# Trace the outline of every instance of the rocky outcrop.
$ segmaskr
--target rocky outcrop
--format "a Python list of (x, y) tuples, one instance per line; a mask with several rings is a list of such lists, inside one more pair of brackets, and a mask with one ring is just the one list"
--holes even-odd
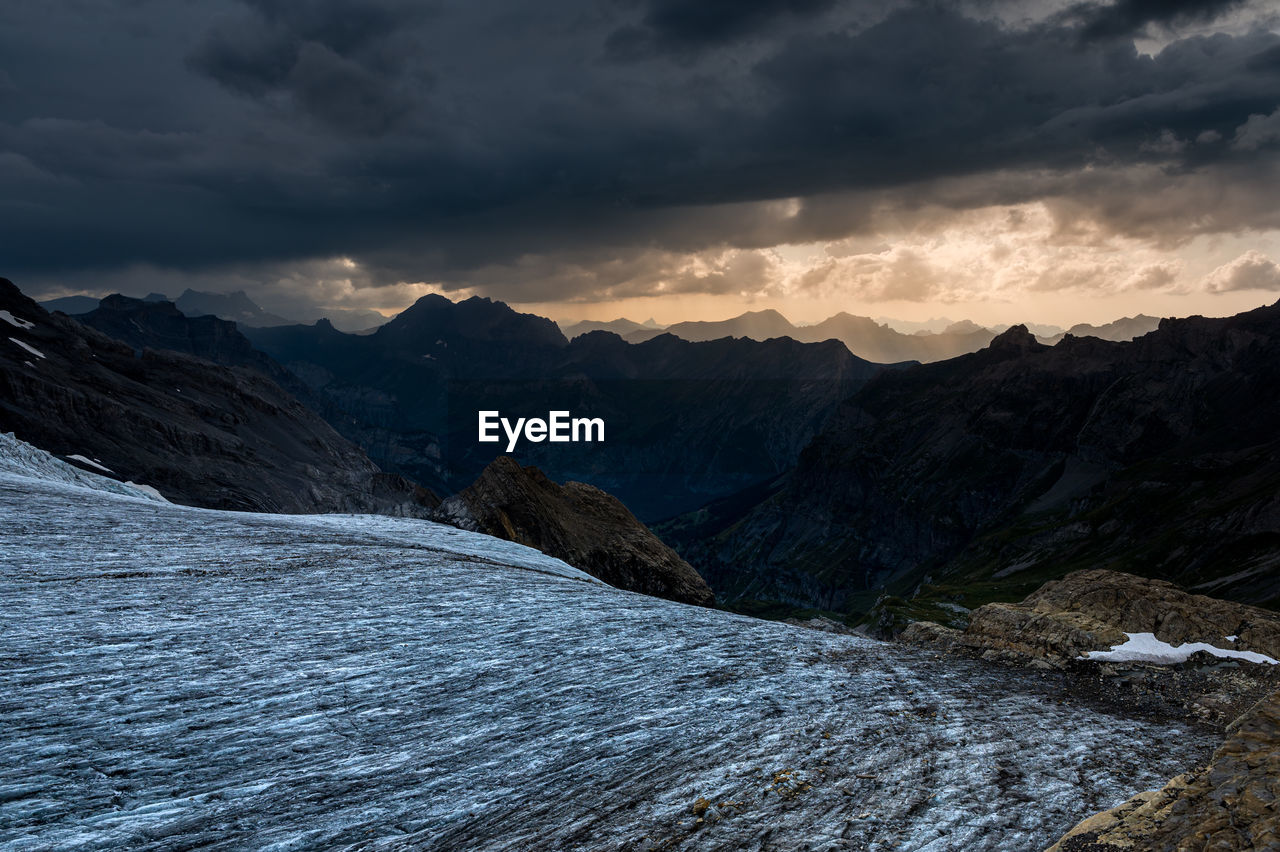
[[(148, 348), (141, 351), (60, 314), (50, 314), (4, 279), (0, 281), (0, 428), (37, 447), (84, 465), (75, 456), (94, 460), (94, 470), (157, 488), (170, 501), (205, 507), (276, 512), (377, 512), (425, 517), (439, 499), (400, 476), (382, 473), (362, 452), (257, 368), (221, 366), (191, 354)], [(173, 308), (162, 302), (155, 317), (188, 342), (243, 344), (230, 326), (211, 325), (209, 336), (191, 335), (180, 314), (161, 316)]]
[(707, 606), (715, 604), (713, 592), (693, 569), (638, 521), (618, 499), (595, 487), (578, 482), (554, 483), (535, 467), (523, 467), (505, 455), (493, 461), (469, 488), (443, 502), (436, 513), (437, 520), (533, 547), (605, 581), (616, 587), (681, 602)]
[(1140, 793), (1121, 805), (1083, 821), (1050, 848), (1049, 852), (1187, 852), (1205, 850), (1232, 852), (1280, 849), (1280, 691), (1270, 694), (1231, 725), (1227, 738), (1207, 766), (1175, 778), (1159, 791)]
[(1059, 667), (1091, 651), (1107, 649), (1125, 641), (1125, 634), (1148, 633), (1173, 646), (1202, 642), (1231, 651), (1254, 651), (1280, 660), (1280, 613), (1186, 592), (1170, 583), (1107, 570), (1083, 570), (1046, 584), (1019, 603), (990, 603), (972, 612), (967, 629), (960, 631), (924, 622), (912, 623), (901, 638), (919, 644), (952, 644), (988, 653), (990, 657), (1041, 659)]
[[(1186, 592), (1169, 583), (1106, 570), (1085, 570), (1048, 583), (1019, 603), (991, 603), (974, 610), (964, 630), (923, 621), (910, 624), (898, 638), (908, 643), (995, 662), (1086, 674), (1085, 691), (1099, 689), (1126, 707), (1157, 710), (1215, 725), (1226, 725), (1261, 696), (1280, 684), (1280, 666), (1254, 663), (1238, 655), (1249, 652), (1280, 660), (1280, 613)], [(1200, 643), (1236, 656), (1220, 658), (1201, 650), (1190, 655), (1185, 663), (1159, 665), (1141, 660), (1090, 659), (1090, 652), (1104, 652), (1121, 645), (1137, 634), (1148, 634), (1174, 648)]]

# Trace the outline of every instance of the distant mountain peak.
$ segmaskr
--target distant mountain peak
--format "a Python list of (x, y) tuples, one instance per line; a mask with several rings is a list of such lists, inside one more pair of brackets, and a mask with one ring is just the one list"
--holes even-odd
[(139, 299), (118, 293), (114, 293), (104, 297), (100, 300), (98, 310), (111, 311), (146, 311), (154, 313), (173, 314), (181, 315), (181, 312), (174, 303), (166, 299)]
[(293, 321), (265, 311), (250, 298), (243, 289), (229, 293), (218, 293), (198, 291), (188, 288), (173, 302), (182, 313), (189, 317), (210, 315), (250, 326), (260, 327), (293, 324)]
[(457, 303), (440, 294), (426, 294), (375, 332), (383, 340), (406, 346), (466, 340), (490, 342), (516, 342), (555, 346), (566, 346), (568, 341), (555, 323), (543, 317), (517, 312), (505, 303), (476, 295)]
[[(970, 320), (966, 319), (952, 323), (945, 328), (944, 333), (951, 334), (965, 334), (988, 331), (984, 327)], [(1025, 325), (1020, 326), (1025, 329)]]
[(1050, 348), (1038, 342), (1025, 324), (1017, 324), (998, 335), (992, 340), (988, 347), (991, 351), (1010, 352), (1030, 352)]

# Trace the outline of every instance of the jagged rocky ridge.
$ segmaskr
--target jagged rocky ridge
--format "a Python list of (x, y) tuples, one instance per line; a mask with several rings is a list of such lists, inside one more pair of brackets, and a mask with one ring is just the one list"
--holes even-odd
[[(62, 457), (83, 456), (118, 477), (155, 487), (169, 500), (200, 506), (286, 512), (347, 511), (426, 515), (439, 499), (397, 475), (383, 473), (360, 450), (258, 369), (221, 366), (189, 354), (148, 348), (140, 351), (60, 314), (49, 314), (6, 279), (0, 279), (0, 395), (0, 429)], [(162, 303), (147, 308), (164, 317), (170, 331), (195, 349), (207, 342), (236, 349), (235, 329), (219, 320), (191, 322)]]
[(103, 298), (95, 309), (75, 317), (77, 321), (130, 345), (138, 354), (147, 349), (160, 349), (184, 353), (227, 366), (245, 366), (252, 367), (278, 381), (289, 376), (287, 372), (253, 345), (238, 329), (235, 322), (212, 315), (187, 315), (173, 302), (158, 299), (142, 300), (115, 294)]
[(797, 468), (769, 488), (711, 505), (656, 530), (709, 579), (721, 599), (763, 598), (842, 612), (866, 613), (889, 595), (931, 599), (934, 617), (963, 619), (965, 610), (989, 600), (1014, 600), (1073, 568), (1104, 567), (1167, 579), (1223, 597), (1268, 605), (1280, 598), (1280, 306), (1270, 306), (1226, 319), (1162, 320), (1159, 330), (1128, 343), (1069, 337), (1050, 349), (1017, 325), (972, 355), (880, 375), (845, 403), (802, 454)]
[(439, 520), (535, 548), (620, 588), (681, 602), (707, 606), (714, 606), (714, 595), (703, 579), (684, 561), (634, 517), (618, 499), (593, 486), (578, 482), (554, 483), (535, 467), (522, 467), (510, 457), (502, 456), (492, 462), (472, 485), (442, 503), (434, 516)]
[(787, 469), (837, 404), (882, 368), (852, 356), (838, 341), (805, 345), (786, 338), (760, 342), (744, 339), (691, 343), (666, 334), (635, 346), (602, 330), (568, 341), (550, 320), (516, 312), (501, 303), (475, 297), (456, 304), (440, 296), (427, 296), (369, 336), (344, 335), (328, 324), (245, 330), (254, 344), (306, 381), (320, 400), (319, 410), (343, 434), (366, 449), (378, 464), (435, 487), (453, 492), (471, 482), (507, 446), (476, 442), (478, 409), (497, 410), (510, 417), (546, 416), (551, 408), (606, 420), (604, 444), (521, 444), (511, 453), (523, 463), (536, 465), (554, 479), (587, 482), (616, 495), (642, 520), (667, 517), (772, 477)]

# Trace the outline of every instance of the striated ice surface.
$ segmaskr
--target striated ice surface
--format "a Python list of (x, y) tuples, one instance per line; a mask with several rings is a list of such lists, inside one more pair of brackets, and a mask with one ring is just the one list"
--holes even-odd
[(420, 521), (358, 516), (289, 517), (195, 510), (10, 472), (0, 480), (0, 849), (42, 849), (810, 850), (1041, 850), (1077, 821), (1202, 762), (1214, 743), (1203, 731), (1114, 717), (1066, 701), (1052, 676), (945, 661), (915, 650), (675, 604), (615, 590), (526, 548)]

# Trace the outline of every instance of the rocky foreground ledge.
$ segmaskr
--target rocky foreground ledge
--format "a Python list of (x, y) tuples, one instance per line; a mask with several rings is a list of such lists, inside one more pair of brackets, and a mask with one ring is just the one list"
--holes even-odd
[(1035, 669), (1069, 671), (1079, 676), (1081, 688), (1134, 710), (1185, 717), (1225, 729), (1226, 738), (1208, 764), (1176, 777), (1159, 790), (1140, 793), (1121, 805), (1082, 821), (1048, 852), (1092, 852), (1212, 850), (1280, 850), (1280, 663), (1280, 615), (1258, 608), (1188, 593), (1168, 583), (1109, 571), (1079, 571), (1045, 585), (1020, 603), (994, 603), (975, 610), (965, 631), (925, 622), (912, 623), (900, 638), (942, 652)]

